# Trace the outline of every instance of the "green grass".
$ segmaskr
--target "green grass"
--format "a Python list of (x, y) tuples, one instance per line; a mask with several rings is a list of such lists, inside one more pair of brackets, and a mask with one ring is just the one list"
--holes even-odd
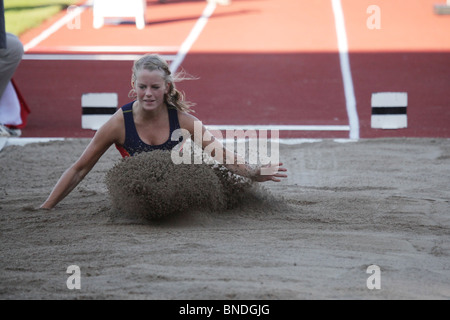
[(80, 2), (77, 0), (4, 0), (5, 12), (5, 23), (6, 31), (19, 36), (26, 31), (32, 28), (38, 27), (41, 24), (46, 20), (71, 5)]

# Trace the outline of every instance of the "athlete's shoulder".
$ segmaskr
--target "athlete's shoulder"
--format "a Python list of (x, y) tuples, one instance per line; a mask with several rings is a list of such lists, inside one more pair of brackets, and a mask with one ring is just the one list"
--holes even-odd
[(187, 130), (192, 134), (197, 130), (201, 129), (202, 131), (206, 130), (201, 120), (195, 116), (189, 113), (178, 111), (179, 119), (179, 123), (181, 128)]
[(178, 111), (178, 116), (180, 124), (181, 126), (184, 122), (184, 124), (192, 124), (196, 121), (200, 121), (198, 118), (190, 113), (189, 113), (182, 111)]
[(96, 135), (112, 143), (118, 143), (123, 142), (125, 134), (124, 114), (120, 107), (109, 119), (109, 120), (104, 123), (97, 132)]

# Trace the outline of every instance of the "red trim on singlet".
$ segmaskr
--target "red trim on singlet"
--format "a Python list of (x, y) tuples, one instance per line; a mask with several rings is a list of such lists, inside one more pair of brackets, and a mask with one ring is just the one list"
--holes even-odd
[(121, 156), (124, 158), (130, 157), (130, 155), (123, 146), (116, 144), (115, 145), (116, 149), (120, 152)]

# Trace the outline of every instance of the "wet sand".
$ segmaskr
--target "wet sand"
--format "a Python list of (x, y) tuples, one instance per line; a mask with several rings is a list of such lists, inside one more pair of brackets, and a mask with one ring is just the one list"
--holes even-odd
[[(376, 139), (345, 143), (325, 140), (319, 142), (280, 146), (280, 157), (289, 171), (289, 177), (280, 183), (263, 183), (257, 197), (227, 209), (210, 208), (206, 205), (181, 212), (162, 220), (148, 220), (121, 213), (112, 203), (105, 178), (121, 158), (115, 147), (109, 150), (80, 185), (52, 211), (37, 210), (65, 169), (75, 161), (89, 142), (85, 139), (70, 140), (5, 147), (0, 153), (0, 299), (336, 299), (450, 299), (450, 139)], [(81, 289), (68, 290), (66, 269), (72, 265), (79, 266), (81, 273)], [(368, 268), (373, 265), (379, 266), (380, 289), (368, 289)]]

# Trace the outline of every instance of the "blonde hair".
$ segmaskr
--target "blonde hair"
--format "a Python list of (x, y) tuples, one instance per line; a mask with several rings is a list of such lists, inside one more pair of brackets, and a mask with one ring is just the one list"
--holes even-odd
[(163, 72), (164, 74), (163, 78), (166, 84), (170, 86), (168, 93), (165, 95), (164, 100), (168, 107), (176, 108), (177, 110), (185, 112), (195, 112), (190, 108), (196, 104), (185, 100), (185, 96), (184, 93), (176, 89), (175, 82), (179, 82), (185, 80), (194, 80), (195, 78), (182, 71), (172, 75), (168, 63), (158, 54), (147, 54), (134, 62), (132, 69), (132, 73), (131, 82), (132, 88), (129, 93), (129, 98), (136, 99), (136, 92), (133, 86), (137, 79), (137, 73), (143, 69), (150, 71), (159, 70)]

